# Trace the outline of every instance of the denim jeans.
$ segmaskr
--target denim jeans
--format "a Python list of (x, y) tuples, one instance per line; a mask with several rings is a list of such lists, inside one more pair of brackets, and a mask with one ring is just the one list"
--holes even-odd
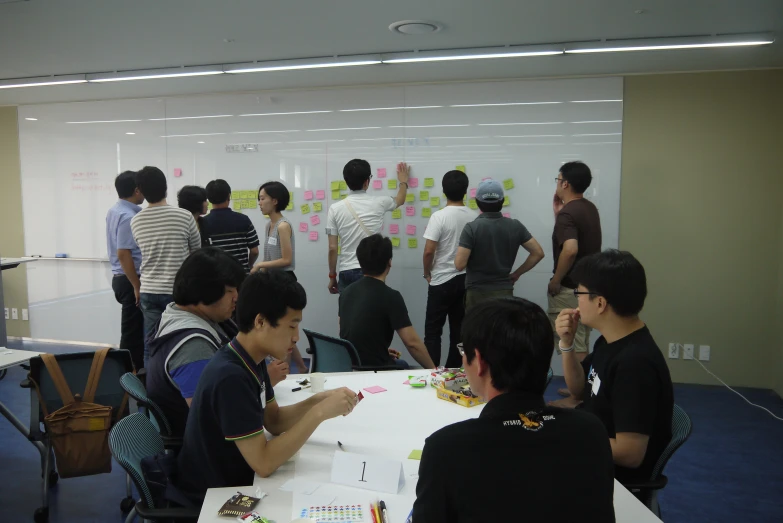
[(340, 294), (350, 285), (354, 283), (363, 277), (362, 269), (348, 269), (350, 270), (340, 271), (339, 275), (338, 284), (338, 289)]
[(168, 304), (173, 301), (171, 295), (164, 294), (140, 293), (140, 303), (144, 319), (144, 335), (145, 339), (144, 348), (144, 360), (145, 368), (149, 358), (149, 354), (148, 345), (150, 340), (153, 339), (155, 334), (154, 329), (159, 322), (163, 312)]

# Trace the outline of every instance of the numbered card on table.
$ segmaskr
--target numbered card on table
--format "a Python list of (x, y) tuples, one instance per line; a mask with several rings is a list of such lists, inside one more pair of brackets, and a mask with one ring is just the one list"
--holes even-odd
[(400, 491), (404, 484), (404, 476), (402, 462), (381, 457), (345, 452), (335, 452), (331, 473), (331, 482), (357, 488), (396, 494)]

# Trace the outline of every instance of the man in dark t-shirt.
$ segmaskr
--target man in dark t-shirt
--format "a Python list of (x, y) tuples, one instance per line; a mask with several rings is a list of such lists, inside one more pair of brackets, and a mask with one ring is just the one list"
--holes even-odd
[[(585, 258), (576, 265), (571, 275), (577, 285), (578, 309), (563, 309), (556, 322), (566, 384), (572, 396), (584, 398), (583, 409), (596, 415), (603, 423), (609, 435), (615, 467), (615, 477), (621, 482), (649, 480), (656, 462), (670, 441), (674, 399), (670, 373), (663, 356), (647, 327), (638, 315), (643, 306), (647, 291), (644, 267), (629, 253), (612, 249)], [(580, 322), (598, 330), (602, 335), (596, 343), (593, 353), (580, 362), (574, 351), (574, 335)]]
[(231, 188), (225, 180), (217, 179), (209, 182), (206, 186), (207, 197), (212, 205), (211, 211), (202, 220), (208, 235), (208, 241), (210, 245), (219, 248), (234, 257), (243, 267), (247, 274), (259, 255), (259, 241), (256, 230), (248, 217), (241, 213), (235, 212), (229, 207), (231, 198)]
[(397, 366), (401, 368), (408, 368), (407, 361), (399, 359), (399, 353), (390, 347), (395, 331), (412, 356), (422, 367), (430, 369), (435, 367), (424, 344), (411, 324), (404, 300), (399, 292), (387, 286), (385, 282), (391, 268), (392, 246), (390, 239), (377, 234), (361, 239), (356, 253), (364, 277), (348, 287), (340, 294), (339, 305), (340, 337), (351, 342), (357, 350), (362, 366)]

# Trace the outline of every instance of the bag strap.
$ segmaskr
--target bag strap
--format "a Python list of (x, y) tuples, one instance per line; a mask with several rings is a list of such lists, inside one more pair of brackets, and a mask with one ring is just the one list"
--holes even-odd
[[(64, 406), (68, 405), (74, 402), (74, 397), (63, 375), (60, 367), (55, 358), (52, 354), (41, 354), (40, 356), (59, 394)], [(41, 404), (46, 405), (43, 401)]]
[(94, 402), (94, 398), (106, 356), (109, 350), (108, 348), (99, 350), (95, 353), (85, 389), (83, 397), (83, 401), (91, 403)]
[(41, 394), (40, 389), (38, 384), (32, 377), (31, 373), (27, 373), (27, 377), (29, 381), (34, 387), (38, 397), (40, 407), (44, 415), (44, 417), (48, 417), (49, 413), (44, 400)]
[(368, 237), (372, 235), (368, 229), (364, 224), (353, 208), (348, 199), (346, 199), (345, 202), (346, 207), (352, 215), (356, 221), (363, 230), (366, 236)]

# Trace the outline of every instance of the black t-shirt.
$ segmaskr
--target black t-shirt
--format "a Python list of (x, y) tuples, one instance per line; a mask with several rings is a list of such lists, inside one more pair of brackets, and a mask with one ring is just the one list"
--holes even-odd
[[(572, 267), (580, 260), (587, 256), (601, 251), (602, 235), (599, 213), (595, 205), (587, 199), (581, 198), (572, 201), (565, 205), (557, 215), (552, 237), (553, 246), (554, 268), (552, 272), (556, 271), (560, 255), (564, 244), (566, 240), (575, 239), (578, 243), (578, 251)], [(576, 284), (571, 280), (570, 275), (570, 269), (561, 282), (564, 287), (575, 288)]]
[(424, 523), (462, 523), (514, 521), (579, 522), (607, 523), (615, 521), (613, 502), (614, 477), (611, 450), (606, 431), (598, 419), (584, 412), (545, 406), (542, 397), (522, 392), (510, 392), (494, 398), (486, 405), (478, 418), (447, 426), (426, 439), (419, 469), (419, 475), (413, 512), (413, 521)]
[(351, 342), (358, 352), (362, 365), (367, 366), (394, 365), (394, 359), (389, 355), (388, 350), (393, 339), (394, 333), (398, 330), (412, 325), (402, 295), (397, 291), (387, 286), (384, 282), (372, 277), (364, 277), (348, 287), (339, 297), (340, 337)]
[(208, 488), (252, 485), (255, 473), (240, 453), (235, 441), (264, 433), (264, 406), (274, 400), (274, 393), (264, 360), (257, 365), (235, 338), (216, 353), (204, 369), (198, 383), (192, 402), (185, 430), (183, 445), (178, 458), (178, 477), (177, 486), (194, 497), (203, 499)]
[(593, 352), (582, 362), (586, 377), (583, 408), (599, 417), (606, 428), (610, 438), (614, 438), (618, 432), (629, 432), (643, 434), (650, 437), (644, 459), (640, 467), (635, 470), (616, 465), (615, 475), (619, 482), (627, 482), (650, 479), (654, 467), (661, 454), (670, 441), (674, 399), (670, 373), (663, 356), (646, 326), (612, 343), (607, 343), (603, 336), (596, 341)]

